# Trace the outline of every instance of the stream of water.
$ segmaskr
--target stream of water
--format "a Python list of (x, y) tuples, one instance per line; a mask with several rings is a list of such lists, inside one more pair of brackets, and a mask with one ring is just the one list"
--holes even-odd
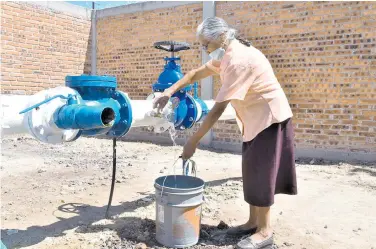
[(173, 171), (175, 183), (175, 188), (177, 187), (176, 174), (175, 170), (175, 166), (176, 162), (175, 163), (176, 157), (176, 148), (177, 144), (176, 143), (177, 133), (175, 128), (173, 124), (172, 124), (169, 129), (169, 131), (170, 137), (173, 143), (173, 148), (175, 153), (174, 154), (174, 160)]

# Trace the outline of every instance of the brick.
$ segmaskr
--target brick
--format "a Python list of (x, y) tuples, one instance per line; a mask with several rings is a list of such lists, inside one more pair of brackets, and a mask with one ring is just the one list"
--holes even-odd
[(314, 139), (323, 140), (328, 140), (329, 138), (329, 136), (327, 135), (314, 135), (313, 137)]
[(369, 130), (369, 128), (368, 127), (360, 126), (354, 126), (353, 125), (352, 130), (357, 131), (363, 131), (364, 132)]
[(372, 127), (376, 127), (376, 122), (370, 121), (362, 121), (362, 125)]
[(353, 136), (357, 136), (360, 134), (358, 133), (360, 132), (356, 131), (342, 130), (338, 133), (342, 136), (348, 136), (346, 137)]
[(314, 129), (322, 130), (326, 130), (331, 128), (331, 125), (314, 125)]
[(322, 124), (326, 125), (335, 124), (339, 124), (340, 122), (340, 120), (324, 120), (323, 119)]
[(334, 110), (329, 109), (324, 111), (326, 114), (338, 114), (342, 113), (342, 111), (337, 109), (332, 109)]
[(374, 110), (370, 111), (363, 111), (363, 115), (366, 116), (376, 116), (376, 110), (372, 111)]
[(306, 133), (313, 134), (319, 134), (322, 132), (320, 130), (308, 129), (307, 128)]
[(338, 101), (338, 103), (345, 104), (356, 104), (358, 103), (358, 99), (342, 99)]
[(312, 129), (313, 127), (313, 125), (311, 124), (299, 124), (298, 127), (301, 128), (308, 129), (306, 128)]
[(347, 125), (345, 124), (350, 125), (355, 125), (359, 124), (359, 121), (357, 120), (341, 120), (341, 123)]
[(366, 132), (359, 132), (359, 136), (370, 137), (375, 137), (375, 134), (374, 133)]
[(356, 136), (358, 137), (351, 137), (347, 138), (350, 140), (348, 141), (364, 142), (366, 141), (366, 138), (364, 137), (360, 137)]
[(350, 128), (350, 126), (346, 125), (333, 125), (332, 128), (334, 130), (349, 130)]

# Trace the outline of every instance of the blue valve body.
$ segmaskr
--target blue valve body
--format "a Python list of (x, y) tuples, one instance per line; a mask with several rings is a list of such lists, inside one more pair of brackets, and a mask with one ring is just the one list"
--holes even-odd
[[(98, 76), (83, 75), (79, 76), (66, 76), (66, 86), (74, 89), (80, 94), (82, 108), (78, 105), (74, 107), (70, 107), (66, 106), (60, 109), (60, 113), (55, 116), (55, 123), (59, 126), (67, 128), (68, 127), (75, 129), (74, 127), (81, 129), (83, 135), (94, 136), (102, 134), (111, 137), (120, 137), (126, 134), (130, 129), (132, 121), (132, 110), (129, 98), (123, 93), (116, 90), (117, 84), (116, 77), (106, 76)], [(68, 117), (75, 115), (80, 118), (75, 119)], [(111, 117), (113, 117), (112, 121), (107, 123)]]
[(60, 108), (54, 115), (54, 119), (55, 123), (59, 128), (64, 129), (78, 129), (82, 130), (103, 129), (105, 130), (106, 127), (111, 128), (113, 121), (110, 117), (114, 116), (114, 110), (111, 105), (107, 104), (100, 104), (92, 106), (88, 106), (84, 104), (75, 104), (71, 105), (66, 105)]
[(129, 98), (123, 93), (116, 90), (117, 83), (115, 77), (103, 76), (92, 76), (84, 75), (80, 76), (66, 76), (66, 86), (76, 90), (76, 95), (69, 94), (68, 96), (60, 95), (56, 95), (31, 106), (20, 112), (21, 115), (39, 107), (57, 98), (66, 99), (66, 104), (57, 109), (53, 115), (53, 121), (58, 128), (68, 130), (72, 129), (79, 130), (74, 140), (83, 135), (91, 136), (104, 135), (111, 137), (120, 137), (126, 134), (130, 129), (132, 122), (132, 108)]
[[(197, 83), (195, 83), (194, 89), (195, 93), (193, 98), (188, 92), (192, 90), (192, 84), (186, 87), (175, 93), (172, 97), (175, 97), (179, 99), (179, 105), (175, 109), (175, 120), (174, 125), (177, 130), (182, 130), (191, 128), (195, 123), (200, 121), (207, 115), (208, 111), (207, 105), (197, 96)], [(162, 92), (171, 86), (184, 77), (180, 65), (175, 62), (181, 59), (177, 57), (165, 57), (166, 64), (164, 67), (164, 71), (160, 74), (157, 82), (153, 84), (152, 88), (154, 92)], [(199, 114), (201, 117), (200, 120), (196, 120)], [(201, 115), (198, 112), (199, 109), (203, 110), (202, 111)], [(197, 105), (201, 105), (201, 108), (198, 107)]]
[[(66, 86), (75, 90), (78, 95), (70, 96), (56, 95), (24, 110), (21, 113), (27, 112), (56, 98), (66, 99), (67, 103), (56, 111), (53, 118), (57, 127), (63, 129), (80, 129), (76, 139), (81, 135), (91, 136), (104, 135), (110, 137), (119, 137), (123, 136), (130, 130), (132, 122), (132, 109), (130, 100), (126, 94), (116, 90), (117, 84), (116, 77), (108, 76), (100, 76), (83, 75), (79, 76), (66, 76)], [(187, 93), (192, 90), (192, 84), (186, 87), (177, 92), (171, 97), (179, 98), (179, 103), (174, 111), (174, 125), (177, 130), (182, 130), (191, 128), (196, 123), (202, 121), (209, 111), (207, 106), (203, 100), (199, 98), (197, 93), (198, 87), (196, 82), (193, 87), (194, 95)], [(165, 58), (166, 63), (164, 70), (159, 76), (158, 81), (152, 86), (153, 92), (162, 92), (177, 82), (184, 76), (181, 70), (181, 66), (175, 62), (181, 59), (176, 57)]]

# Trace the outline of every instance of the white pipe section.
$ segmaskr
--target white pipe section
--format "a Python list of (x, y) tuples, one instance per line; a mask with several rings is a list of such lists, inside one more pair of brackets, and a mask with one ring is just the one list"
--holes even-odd
[(163, 110), (162, 114), (157, 114), (157, 113), (153, 108), (153, 100), (130, 100), (132, 108), (132, 114), (133, 118), (131, 127), (140, 127), (151, 126), (164, 123), (162, 117), (168, 118), (167, 117), (168, 115), (172, 115), (172, 109), (168, 106)]
[(38, 108), (38, 110), (34, 109), (24, 114), (20, 114), (18, 113), (28, 107), (57, 95), (62, 95), (67, 96), (70, 94), (74, 95), (77, 93), (73, 89), (66, 87), (57, 87), (55, 88), (43, 90), (33, 95), (3, 95), (1, 99), (1, 135), (20, 134), (25, 133), (29, 134), (40, 141), (53, 144), (70, 141), (75, 138), (79, 131), (80, 130), (64, 130), (57, 127), (53, 121), (53, 114), (62, 106), (66, 104), (66, 100), (58, 98), (53, 99), (47, 103)]
[(174, 126), (173, 121), (173, 115), (174, 115), (172, 102), (170, 101), (163, 110), (162, 113), (158, 113), (157, 110), (153, 110), (153, 98), (149, 98), (146, 100), (131, 100), (132, 114), (133, 118), (131, 128), (138, 127), (149, 127), (156, 133), (161, 133), (167, 131), (169, 128)]
[[(32, 99), (34, 95), (1, 95), (1, 135), (29, 133), (26, 123), (24, 120), (25, 114), (17, 114), (22, 110), (29, 106), (31, 101), (36, 102)], [(132, 112), (133, 119), (131, 127), (154, 127), (155, 132), (162, 132), (167, 130), (172, 124), (167, 121), (171, 120), (173, 113), (172, 104), (170, 101), (161, 114), (157, 114), (155, 110), (153, 110), (153, 102), (152, 98), (147, 100), (131, 100)], [(226, 120), (235, 119), (236, 113), (230, 104), (218, 120)], [(209, 110), (213, 108), (215, 101), (213, 100), (206, 100), (205, 102)], [(197, 120), (202, 116), (198, 115)], [(200, 114), (203, 111), (198, 110)]]
[(30, 96), (24, 95), (1, 95), (1, 101), (0, 99), (1, 105), (1, 136), (6, 135), (13, 134), (17, 134), (28, 133), (28, 130), (24, 124), (24, 115), (18, 113), (26, 108), (30, 98)]
[(200, 104), (195, 100), (194, 101), (197, 107), (197, 116), (195, 122), (196, 122), (201, 119), (203, 113), (202, 112), (202, 108)]
[[(219, 120), (231, 120), (236, 118), (236, 113), (234, 109), (231, 105), (228, 105), (223, 113), (220, 117)], [(215, 103), (215, 101), (213, 100), (207, 100), (203, 101), (205, 102), (209, 110), (211, 110), (213, 107)]]

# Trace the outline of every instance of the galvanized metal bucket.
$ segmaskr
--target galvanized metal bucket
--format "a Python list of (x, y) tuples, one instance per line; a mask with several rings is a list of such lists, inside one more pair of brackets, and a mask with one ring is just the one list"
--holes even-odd
[(203, 201), (204, 181), (200, 178), (184, 175), (169, 175), (167, 176), (162, 176), (155, 180), (156, 206), (156, 238), (159, 243), (167, 247), (180, 248), (196, 245), (199, 239), (201, 224), (201, 208)]

